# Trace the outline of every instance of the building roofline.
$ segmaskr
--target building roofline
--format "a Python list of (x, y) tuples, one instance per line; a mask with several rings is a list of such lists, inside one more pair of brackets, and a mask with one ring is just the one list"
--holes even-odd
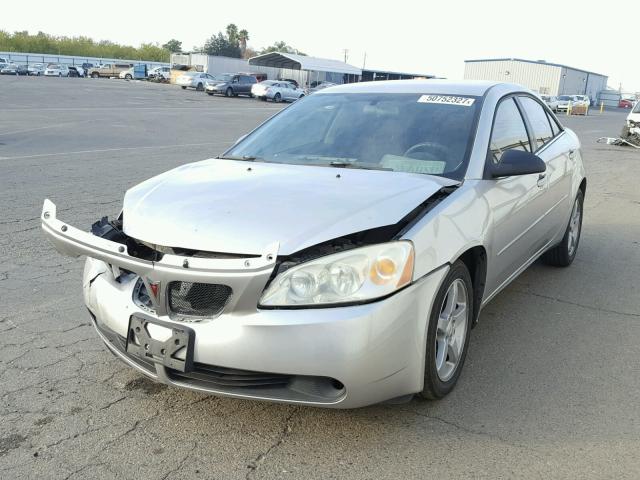
[(555, 63), (537, 60), (530, 60), (518, 58), (487, 58), (485, 59), (472, 59), (464, 60), (465, 63), (486, 62), (509, 61), (513, 61), (546, 65), (564, 68), (582, 72), (589, 74), (608, 78), (608, 75), (604, 75), (599, 73), (569, 66), (564, 64)]
[(384, 70), (372, 68), (363, 68), (362, 71), (365, 72), (372, 72), (385, 74), (389, 74), (404, 75), (418, 77), (432, 78), (436, 78), (436, 75), (432, 74), (420, 73), (415, 73), (396, 71), (388, 70)]

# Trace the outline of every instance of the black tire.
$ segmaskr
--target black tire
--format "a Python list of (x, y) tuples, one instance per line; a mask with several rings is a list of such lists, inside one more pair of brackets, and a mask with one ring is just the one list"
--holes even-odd
[(126, 74), (125, 77), (125, 79), (130, 80), (133, 78), (131, 74)]
[(275, 94), (273, 101), (276, 103), (280, 103), (282, 100), (281, 94), (279, 92)]
[(233, 90), (231, 87), (228, 87), (225, 92), (225, 95), (228, 97), (232, 97), (234, 95)]
[(181, 86), (182, 89), (185, 90), (188, 88), (185, 86)]
[[(579, 190), (574, 201), (570, 218), (562, 240), (559, 244), (546, 252), (542, 257), (543, 262), (549, 265), (559, 267), (568, 267), (573, 261), (576, 255), (578, 249), (581, 232), (583, 215), (584, 197), (582, 190)], [(571, 237), (572, 223), (575, 208), (579, 208), (579, 217), (577, 221), (577, 237), (574, 241), (573, 247), (571, 247)]]
[(198, 83), (196, 87), (196, 91), (204, 91), (204, 87), (202, 83)]
[(212, 92), (207, 92), (208, 95), (212, 96), (215, 94)]
[(94, 71), (91, 75), (91, 77), (95, 79), (99, 78), (99, 73), (95, 72)]
[[(458, 260), (452, 266), (444, 280), (434, 300), (432, 310), (429, 316), (429, 323), (427, 329), (427, 339), (425, 359), (424, 385), (422, 391), (417, 394), (420, 398), (431, 400), (436, 400), (442, 398), (451, 392), (455, 386), (461, 373), (468, 349), (470, 333), (471, 332), (474, 308), (473, 304), (474, 298), (471, 279), (468, 269), (462, 261)], [(466, 322), (464, 332), (460, 334), (464, 338), (457, 364), (451, 374), (444, 381), (440, 378), (436, 364), (436, 358), (438, 353), (436, 343), (437, 339), (438, 321), (445, 304), (450, 287), (459, 280), (464, 284), (466, 296)], [(456, 303), (456, 308), (460, 307)]]

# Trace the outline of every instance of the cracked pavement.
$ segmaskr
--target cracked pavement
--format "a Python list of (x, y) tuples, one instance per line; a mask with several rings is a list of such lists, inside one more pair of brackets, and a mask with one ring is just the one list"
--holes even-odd
[(284, 478), (328, 479), (467, 478), (640, 478), (640, 364), (638, 356), (640, 341), (640, 192), (640, 151), (595, 144), (596, 137), (618, 135), (625, 115), (617, 112), (560, 119), (580, 135), (589, 176), (582, 238), (576, 261), (568, 270), (535, 264), (485, 308), (473, 333), (465, 369), (456, 390), (444, 401), (381, 405), (346, 412), (221, 398), (165, 387), (143, 377), (113, 357), (94, 333), (83, 305), (80, 283), (83, 261), (59, 256), (40, 233), (39, 214), (45, 196), (58, 203), (60, 218), (85, 229), (101, 215), (117, 215), (126, 189), (147, 178), (183, 163), (213, 156), (282, 107), (242, 98), (214, 98), (169, 86), (111, 80), (0, 77), (0, 206), (0, 381), (0, 478), (40, 478), (261, 479)]

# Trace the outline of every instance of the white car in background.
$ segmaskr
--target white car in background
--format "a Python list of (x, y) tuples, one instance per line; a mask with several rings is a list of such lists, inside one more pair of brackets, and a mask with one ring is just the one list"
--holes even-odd
[(259, 83), (254, 84), (251, 89), (251, 94), (255, 97), (259, 98), (262, 100), (271, 100), (277, 103), (284, 101), (290, 101), (292, 102), (305, 96), (305, 90), (297, 87), (290, 82), (271, 80), (266, 80)]
[(133, 67), (129, 68), (131, 69), (125, 70), (119, 73), (119, 78), (121, 79), (125, 79), (130, 80), (134, 78), (134, 69)]
[(627, 125), (631, 128), (635, 127), (640, 128), (640, 101), (637, 101), (634, 106), (632, 110), (627, 117)]
[(170, 78), (170, 67), (166, 66), (158, 66), (148, 71), (148, 78), (155, 78), (160, 75), (161, 76), (165, 78)]
[(574, 101), (574, 105), (586, 106), (590, 106), (591, 105), (591, 101), (589, 97), (585, 95), (574, 95), (575, 100)]
[(211, 75), (206, 73), (194, 71), (189, 71), (184, 73), (177, 77), (176, 82), (183, 89), (189, 88), (194, 88), (198, 91), (204, 91), (205, 86), (208, 81), (213, 81), (215, 78)]
[(44, 76), (50, 76), (65, 77), (69, 76), (69, 70), (66, 65), (56, 64), (48, 64), (44, 72)]
[(545, 103), (553, 112), (557, 112), (558, 102), (559, 104), (558, 99), (556, 96), (548, 95), (540, 95), (540, 97)]
[(573, 106), (575, 106), (577, 102), (577, 96), (573, 95), (561, 95), (557, 97), (558, 103), (556, 107), (556, 111), (567, 111), (570, 103)]

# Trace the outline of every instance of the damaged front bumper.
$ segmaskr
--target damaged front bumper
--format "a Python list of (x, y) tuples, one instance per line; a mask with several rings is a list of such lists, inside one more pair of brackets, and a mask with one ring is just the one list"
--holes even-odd
[[(276, 265), (278, 244), (271, 245), (259, 258), (203, 258), (164, 254), (161, 259), (153, 261), (131, 256), (124, 245), (77, 229), (59, 220), (53, 203), (46, 199), (42, 214), (42, 229), (60, 253), (73, 256), (87, 256), (83, 282), (84, 298), (100, 337), (115, 355), (147, 376), (168, 384), (226, 396), (341, 408), (360, 407), (416, 392), (422, 389), (426, 320), (436, 291), (447, 272), (444, 267), (390, 297), (378, 302), (347, 307), (286, 310), (259, 310), (258, 301)], [(228, 285), (233, 292), (222, 313), (214, 318), (188, 322), (173, 316), (167, 300), (167, 287), (172, 282), (193, 282)], [(152, 283), (157, 294), (150, 309), (133, 300), (141, 279), (150, 291)]]

